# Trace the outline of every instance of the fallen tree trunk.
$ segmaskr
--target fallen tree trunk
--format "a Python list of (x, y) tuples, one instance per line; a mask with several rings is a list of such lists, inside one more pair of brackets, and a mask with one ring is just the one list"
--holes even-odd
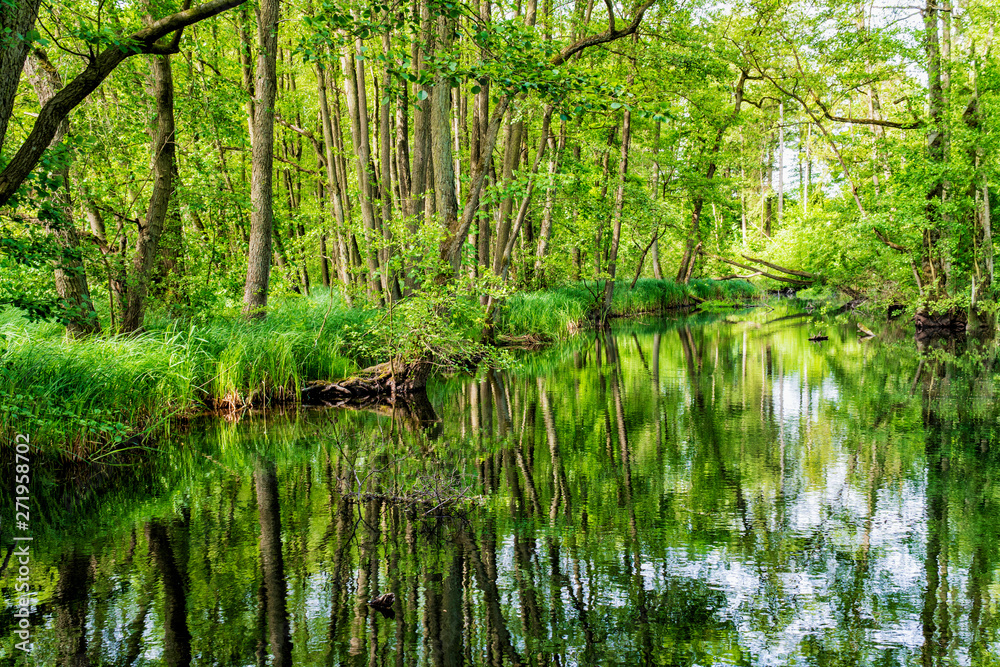
[(710, 279), (717, 281), (737, 280), (738, 279), (747, 280), (751, 278), (759, 276), (764, 275), (762, 271), (758, 271), (751, 274), (746, 275), (732, 274), (726, 276), (714, 277)]
[(795, 278), (790, 278), (786, 276), (781, 276), (759, 270), (755, 267), (722, 257), (715, 255), (707, 255), (717, 260), (744, 269), (754, 272), (756, 275), (760, 275), (777, 281), (790, 283), (796, 285), (801, 285), (803, 286), (812, 284), (820, 278), (814, 276), (812, 280), (806, 280)]
[(306, 385), (302, 391), (302, 402), (309, 404), (325, 404), (377, 396), (388, 396), (394, 399), (397, 396), (408, 396), (424, 390), (433, 365), (429, 360), (422, 359), (417, 361), (405, 363), (395, 360), (364, 369), (359, 375), (334, 382), (317, 381)]
[(798, 270), (790, 269), (781, 266), (764, 260), (750, 257), (745, 255), (740, 255), (748, 261), (766, 266), (786, 274), (798, 276), (814, 281), (820, 279), (820, 277), (814, 274)]

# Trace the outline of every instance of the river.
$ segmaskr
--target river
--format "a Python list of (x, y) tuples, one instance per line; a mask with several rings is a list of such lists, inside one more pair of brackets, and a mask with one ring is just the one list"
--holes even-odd
[[(1000, 649), (1000, 452), (995, 355), (976, 351), (974, 342), (919, 345), (896, 324), (865, 340), (850, 320), (818, 317), (781, 304), (721, 315), (619, 322), (608, 332), (585, 332), (542, 351), (519, 353), (511, 368), (436, 378), (423, 404), (404, 411), (328, 408), (201, 419), (166, 436), (149, 464), (123, 470), (70, 466), (36, 482), (31, 581), (39, 602), (31, 610), (32, 656), (16, 650), (13, 580), (5, 571), (0, 653), (5, 664), (208, 665), (996, 665)], [(393, 599), (380, 610), (368, 603), (389, 593)]]

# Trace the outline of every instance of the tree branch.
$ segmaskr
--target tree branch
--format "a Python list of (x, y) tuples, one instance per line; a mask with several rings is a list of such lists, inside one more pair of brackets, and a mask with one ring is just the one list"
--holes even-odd
[(613, 15), (609, 20), (609, 30), (599, 34), (581, 38), (558, 53), (549, 63), (555, 67), (565, 62), (576, 53), (592, 46), (613, 41), (634, 33), (638, 28), (646, 11), (654, 4), (657, 0), (646, 0), (638, 9), (635, 17), (630, 24), (621, 30), (615, 30)]
[(121, 44), (105, 48), (96, 58), (92, 59), (84, 70), (68, 83), (43, 106), (28, 137), (0, 175), (0, 206), (5, 206), (36, 165), (52, 139), (63, 119), (107, 78), (116, 67), (128, 57), (143, 53), (159, 53), (165, 47), (156, 44), (159, 39), (184, 27), (216, 15), (241, 4), (247, 0), (210, 0), (191, 9), (184, 10), (155, 21), (150, 25), (131, 34)]
[(878, 239), (890, 248), (900, 252), (908, 253), (909, 249), (888, 239), (886, 235), (878, 230), (877, 228), (873, 227), (873, 231)]
[(786, 276), (780, 276), (761, 271), (757, 271), (756, 267), (744, 264), (715, 255), (706, 255), (712, 258), (737, 267), (745, 269), (760, 275), (777, 281), (800, 285), (806, 285), (813, 284), (809, 281), (790, 278)]
[(903, 123), (878, 119), (858, 118), (838, 116), (832, 114), (814, 91), (809, 91), (813, 93), (813, 97), (816, 104), (822, 111), (824, 116), (828, 119), (837, 122), (865, 125), (871, 125), (890, 128), (907, 130), (912, 129), (918, 129), (924, 125), (923, 121), (919, 120), (909, 123)]

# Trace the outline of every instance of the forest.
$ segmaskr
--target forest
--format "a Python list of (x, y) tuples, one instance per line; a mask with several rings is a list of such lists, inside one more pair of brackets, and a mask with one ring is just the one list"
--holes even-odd
[(0, 0), (0, 582), (0, 663), (14, 665), (649, 665), (1000, 666), (1000, 356), (992, 213), (1000, 165), (1000, 61), (993, 46), (1000, 5), (986, 0), (926, 0), (916, 6), (825, 0), (393, 0)]
[[(5, 433), (21, 418), (62, 432), (55, 439), (97, 444), (195, 405), (229, 407), (294, 398), (310, 382), (362, 376), (317, 390), (323, 396), (392, 393), (422, 386), (431, 370), (502, 357), (496, 345), (544, 342), (616, 316), (687, 307), (720, 308), (778, 291), (847, 299), (874, 312), (905, 310), (917, 329), (991, 332), (996, 322), (990, 183), (997, 175), (998, 60), (992, 48), (997, 9), (989, 2), (931, 2), (919, 7), (824, 1), (555, 3), (549, 0), (349, 4), (330, 1), (44, 2), (4, 3), (0, 71), (0, 244)], [(44, 396), (45, 409), (26, 408), (22, 396)]]

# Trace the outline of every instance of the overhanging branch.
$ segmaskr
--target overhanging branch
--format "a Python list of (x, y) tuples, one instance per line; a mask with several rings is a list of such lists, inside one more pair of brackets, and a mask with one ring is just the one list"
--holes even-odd
[(623, 30), (616, 30), (613, 15), (609, 18), (609, 29), (602, 33), (582, 38), (566, 47), (551, 60), (551, 65), (558, 66), (565, 62), (576, 53), (592, 46), (613, 41), (634, 33), (638, 28), (646, 11), (654, 4), (656, 0), (647, 0), (638, 9), (633, 20)]
[(184, 10), (160, 19), (126, 37), (121, 44), (107, 47), (95, 58), (91, 60), (86, 68), (53, 96), (42, 108), (28, 137), (0, 175), (0, 206), (6, 205), (37, 163), (55, 135), (62, 120), (107, 78), (120, 63), (130, 56), (147, 53), (164, 53), (171, 45), (157, 45), (158, 40), (187, 26), (216, 15), (241, 4), (247, 0), (210, 0), (193, 8)]

